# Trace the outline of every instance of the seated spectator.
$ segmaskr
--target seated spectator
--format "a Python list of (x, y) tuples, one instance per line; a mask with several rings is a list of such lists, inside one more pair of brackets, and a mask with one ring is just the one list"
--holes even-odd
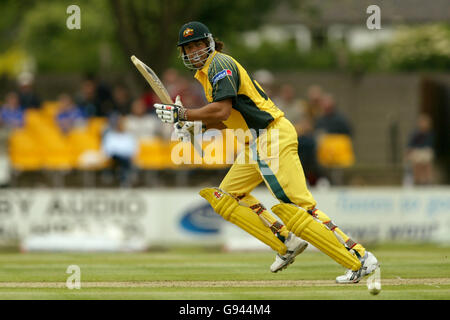
[(133, 171), (133, 159), (138, 150), (138, 145), (134, 136), (125, 130), (125, 117), (120, 115), (111, 115), (109, 122), (109, 126), (104, 133), (102, 143), (102, 150), (105, 155), (112, 160), (113, 164), (112, 170), (114, 175), (117, 176), (121, 187), (129, 187), (131, 184), (131, 175)]
[(298, 138), (298, 152), (304, 172), (306, 178), (309, 184), (312, 186), (316, 185), (318, 179), (323, 176), (322, 171), (318, 162), (317, 155), (317, 144), (315, 139), (313, 127), (311, 119), (307, 117), (301, 120), (297, 128)]
[(159, 120), (157, 116), (153, 114), (147, 113), (146, 107), (144, 101), (141, 99), (136, 99), (133, 103), (131, 109), (131, 114), (125, 117), (125, 130), (133, 135), (138, 141), (142, 139), (151, 139), (162, 135), (161, 131), (164, 124)]
[[(320, 99), (321, 116), (316, 121), (315, 126), (315, 130), (317, 142), (317, 158), (319, 163), (323, 168), (332, 169), (340, 169), (352, 166), (355, 162), (355, 157), (351, 135), (352, 129), (350, 124), (346, 117), (337, 110), (334, 99), (331, 95), (327, 94)], [(342, 184), (342, 174), (338, 174), (339, 170), (330, 177), (332, 184)]]
[(160, 102), (159, 98), (156, 95), (152, 90), (147, 90), (142, 96), (141, 98), (146, 108), (146, 112), (152, 114), (154, 114), (156, 117), (156, 112), (154, 107), (153, 105)]
[(267, 96), (271, 97), (275, 97), (276, 96), (275, 83), (273, 74), (269, 71), (265, 69), (261, 69), (254, 72), (253, 76), (255, 80), (263, 89), (267, 95)]
[(81, 110), (74, 102), (71, 96), (64, 93), (59, 96), (58, 103), (58, 112), (56, 115), (56, 121), (59, 127), (63, 133), (67, 133), (74, 128), (78, 126), (81, 126), (85, 124), (85, 118)]
[(80, 91), (76, 99), (77, 104), (81, 109), (86, 117), (105, 117), (110, 115), (113, 111), (114, 106), (112, 96), (109, 87), (99, 82), (92, 76), (87, 76), (83, 81), (81, 85)]
[(189, 81), (183, 77), (180, 81), (179, 94), (181, 98), (182, 104), (188, 108), (196, 108), (204, 106), (207, 102), (205, 99), (203, 92), (203, 88), (201, 86), (197, 81), (193, 82)]
[(318, 133), (341, 134), (352, 135), (352, 129), (350, 124), (346, 117), (337, 109), (335, 101), (332, 95), (327, 94), (322, 97), (320, 101), (320, 105), (321, 115), (317, 119), (315, 125), (315, 129)]
[(34, 75), (28, 72), (25, 72), (20, 74), (18, 78), (19, 96), (20, 104), (23, 110), (30, 109), (35, 109), (40, 108), (41, 104), (41, 99), (37, 94), (34, 89)]
[(320, 115), (321, 111), (321, 107), (320, 106), (321, 100), (325, 93), (324, 93), (322, 88), (320, 86), (316, 85), (312, 85), (308, 87), (307, 92), (307, 100), (305, 106), (305, 110), (307, 114), (314, 123), (316, 120)]
[(124, 85), (120, 84), (115, 86), (113, 90), (113, 94), (114, 112), (118, 113), (122, 115), (126, 115), (130, 114), (131, 110), (131, 101), (130, 94), (128, 88)]
[(176, 96), (181, 94), (181, 83), (182, 79), (178, 73), (177, 69), (169, 68), (163, 73), (162, 77), (162, 81), (164, 84), (168, 92), (172, 99), (173, 100), (175, 100)]
[(285, 114), (285, 117), (292, 122), (295, 127), (299, 126), (300, 121), (302, 120), (305, 115), (304, 104), (301, 99), (296, 98), (295, 88), (290, 84), (284, 84), (280, 89), (280, 94), (277, 101), (277, 105), (282, 109)]
[(15, 92), (11, 92), (6, 95), (5, 102), (2, 106), (0, 112), (0, 122), (1, 126), (7, 129), (11, 129), (23, 127), (24, 123), (24, 112), (21, 107), (19, 100), (19, 95)]
[(418, 118), (416, 127), (413, 131), (409, 139), (407, 149), (406, 159), (412, 167), (413, 179), (415, 185), (422, 185), (431, 184), (433, 181), (433, 171), (434, 149), (434, 134), (432, 128), (432, 123), (430, 117), (426, 114), (420, 114)]

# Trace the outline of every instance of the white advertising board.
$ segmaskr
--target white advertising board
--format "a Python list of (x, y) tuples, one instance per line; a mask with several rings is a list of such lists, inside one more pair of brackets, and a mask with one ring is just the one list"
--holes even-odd
[[(180, 189), (131, 189), (127, 190), (97, 189), (87, 190), (67, 189), (61, 190), (39, 189), (35, 190), (17, 189), (5, 189), (0, 191), (0, 246), (20, 242), (25, 250), (141, 250), (151, 246), (188, 245), (192, 244), (215, 245), (235, 243), (241, 244), (242, 248), (250, 249), (254, 247), (253, 242), (249, 236), (214, 213), (206, 201), (199, 196), (196, 188)], [(337, 188), (325, 190), (312, 190), (318, 208), (325, 212), (334, 222), (357, 241), (403, 241), (450, 243), (450, 188), (405, 189), (395, 188)], [(265, 188), (258, 188), (252, 193), (268, 208), (278, 203)]]

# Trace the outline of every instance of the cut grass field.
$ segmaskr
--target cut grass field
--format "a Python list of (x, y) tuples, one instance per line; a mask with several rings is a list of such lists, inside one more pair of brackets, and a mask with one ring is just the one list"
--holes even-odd
[[(343, 273), (344, 269), (319, 251), (306, 251), (287, 269), (274, 275), (268, 270), (275, 256), (269, 252), (228, 253), (196, 248), (181, 248), (160, 252), (130, 253), (97, 253), (93, 254), (57, 253), (0, 253), (0, 299), (146, 299), (169, 300), (241, 300), (357, 299), (386, 299), (390, 300), (405, 299), (410, 300), (417, 299), (450, 300), (450, 248), (431, 245), (398, 245), (369, 247), (382, 264), (381, 269), (382, 292), (376, 296), (369, 295), (366, 284), (366, 278), (356, 285), (337, 285), (334, 280), (336, 276)], [(65, 282), (69, 276), (66, 272), (68, 265), (78, 265), (81, 270), (81, 289), (68, 289)]]

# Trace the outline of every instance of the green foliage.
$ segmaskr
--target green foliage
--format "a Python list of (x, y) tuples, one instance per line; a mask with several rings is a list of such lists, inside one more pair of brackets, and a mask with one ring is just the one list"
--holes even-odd
[(2, 0), (0, 3), (0, 10), (1, 14), (0, 25), (0, 52), (4, 52), (16, 44), (16, 40), (20, 30), (21, 25), (20, 21), (22, 21), (25, 14), (29, 8), (34, 6), (35, 1), (30, 0), (30, 1)]
[[(267, 22), (267, 16), (280, 2), (269, 0), (243, 0), (237, 1), (221, 0), (159, 1), (137, 0), (130, 1), (112, 0), (79, 0), (75, 2), (81, 9), (81, 30), (68, 30), (65, 23), (69, 15), (65, 12), (68, 6), (75, 3), (71, 0), (31, 0), (27, 1), (1, 0), (0, 5), (2, 16), (0, 23), (0, 56), (12, 48), (23, 49), (36, 60), (38, 72), (72, 72), (79, 73), (122, 72), (129, 69), (129, 55), (135, 54), (151, 64), (156, 71), (160, 72), (168, 67), (184, 68), (177, 56), (176, 44), (179, 28), (186, 22), (194, 20), (204, 22), (218, 38), (226, 43), (225, 51), (233, 55), (249, 70), (262, 68), (288, 71), (297, 70), (399, 71), (444, 70), (450, 69), (450, 28), (448, 24), (439, 24), (402, 28), (391, 42), (360, 52), (352, 52), (343, 44), (329, 43), (322, 47), (314, 47), (309, 51), (298, 51), (294, 39), (281, 43), (264, 42), (256, 48), (246, 46), (241, 37), (242, 31), (257, 30), (259, 26)], [(302, 3), (295, 0), (283, 0), (293, 7)]]
[(213, 1), (203, 1), (199, 11), (195, 19), (208, 25), (209, 29), (213, 32), (215, 36), (226, 41), (232, 41), (236, 39), (240, 31), (253, 30), (266, 21), (265, 20), (267, 13), (271, 12), (281, 1), (265, 0), (243, 0), (237, 1), (219, 0)]
[(391, 41), (379, 45), (373, 48), (361, 51), (351, 51), (349, 47), (342, 43), (329, 43), (322, 47), (314, 47), (308, 51), (300, 51), (296, 48), (295, 41), (291, 40), (282, 43), (264, 41), (256, 48), (246, 46), (242, 43), (235, 42), (228, 46), (228, 51), (250, 69), (264, 68), (275, 71), (280, 70), (286, 71), (299, 70), (319, 70), (362, 72), (369, 72), (384, 71), (388, 72), (405, 71), (442, 71), (450, 69), (450, 26), (442, 24), (433, 24), (415, 27), (403, 27), (396, 33)]
[(27, 12), (23, 21), (19, 39), (19, 43), (36, 57), (38, 71), (93, 72), (103, 68), (109, 67), (107, 59), (102, 59), (106, 53), (101, 51), (110, 50), (112, 42), (112, 28), (106, 21), (110, 21), (108, 8), (104, 1), (85, 1), (77, 2), (81, 9), (81, 30), (69, 30), (66, 25), (66, 21), (70, 14), (65, 13), (70, 1), (53, 2), (42, 1)]
[(450, 25), (446, 24), (434, 24), (415, 27), (403, 27), (397, 32), (393, 41), (383, 47), (383, 53), (381, 57), (381, 63), (386, 67), (393, 70), (411, 71), (420, 70), (450, 70)]
[(295, 41), (291, 40), (283, 43), (276, 43), (264, 41), (257, 48), (250, 48), (238, 43), (230, 45), (227, 51), (239, 60), (244, 66), (250, 70), (254, 70), (262, 68), (274, 71), (312, 70), (324, 70), (337, 67), (337, 58), (334, 52), (329, 47), (319, 48), (304, 52), (297, 49)]

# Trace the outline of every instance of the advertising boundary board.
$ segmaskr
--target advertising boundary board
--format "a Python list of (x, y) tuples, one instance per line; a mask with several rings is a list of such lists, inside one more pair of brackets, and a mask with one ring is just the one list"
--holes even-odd
[[(142, 250), (152, 246), (197, 245), (211, 246), (224, 245), (230, 249), (260, 249), (259, 244), (238, 228), (225, 221), (212, 210), (207, 202), (199, 196), (197, 187), (180, 189), (66, 189), (62, 190), (44, 189), (5, 189), (0, 192), (0, 245), (20, 244), (24, 250), (66, 250), (85, 251), (94, 250), (117, 251)], [(311, 191), (317, 202), (317, 207), (329, 215), (334, 222), (357, 241), (384, 242), (435, 242), (450, 245), (450, 188), (441, 187), (437, 188), (334, 188)], [(253, 193), (268, 209), (279, 202), (264, 188), (256, 188)]]

